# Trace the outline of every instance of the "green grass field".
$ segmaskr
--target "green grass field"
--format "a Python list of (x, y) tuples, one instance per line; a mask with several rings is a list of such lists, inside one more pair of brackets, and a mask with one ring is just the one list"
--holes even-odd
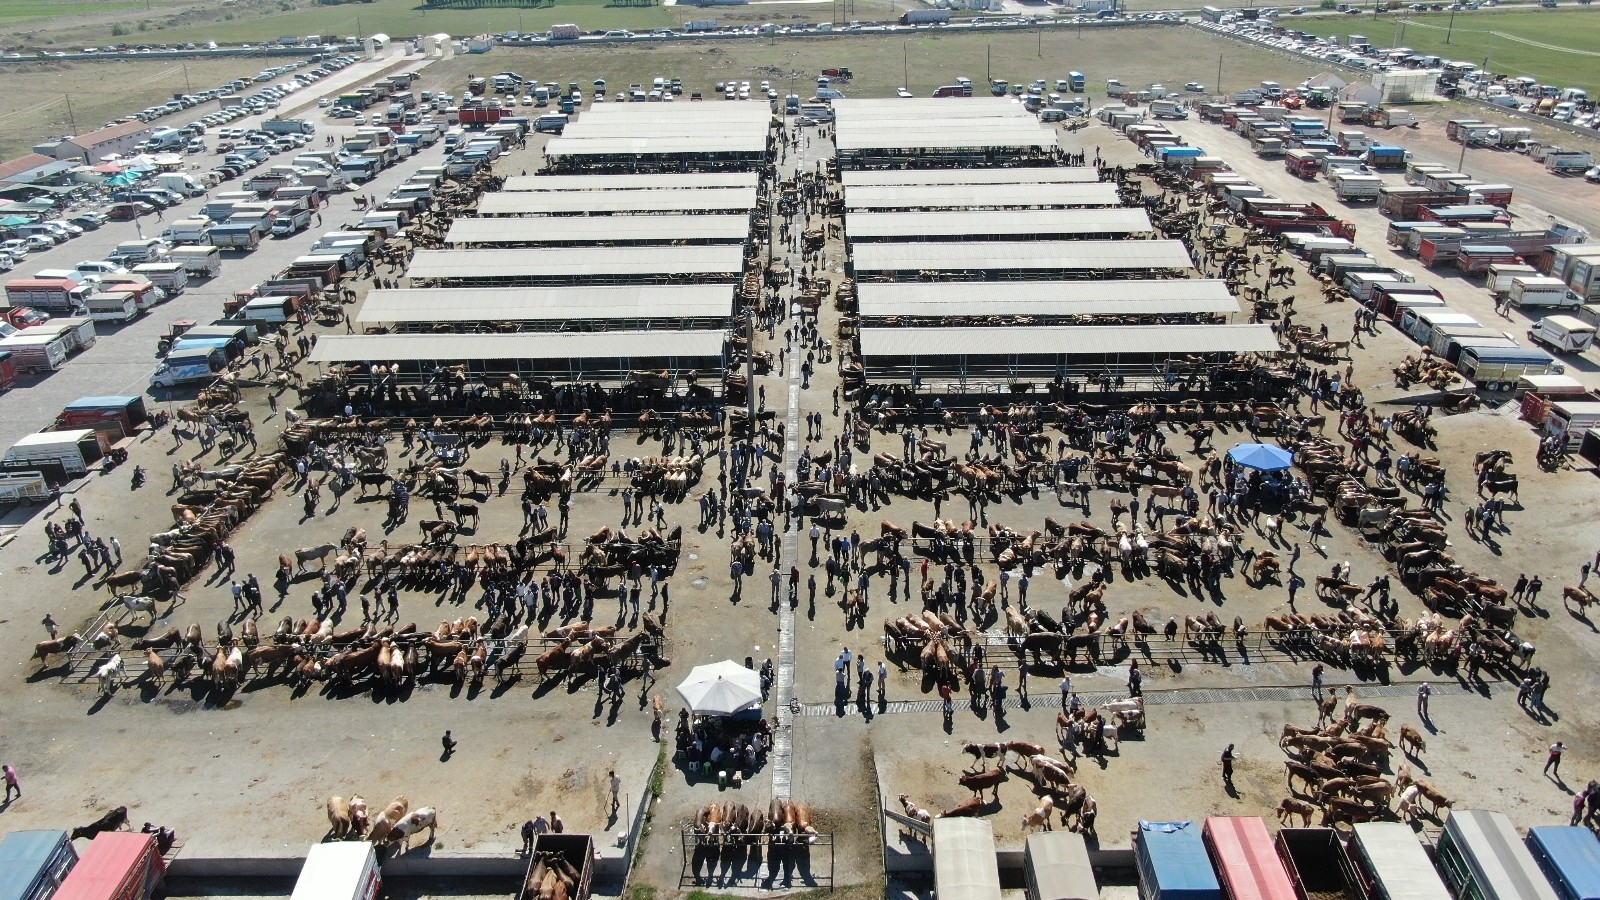
[(98, 15), (144, 9), (144, 2), (118, 2), (114, 0), (63, 0), (54, 3), (43, 0), (0, 0), (0, 22), (11, 25), (55, 18), (77, 16), (88, 14)]
[(1365, 34), (1374, 44), (1385, 47), (1405, 46), (1422, 53), (1483, 65), (1487, 58), (1489, 71), (1515, 76), (1532, 76), (1545, 83), (1586, 88), (1593, 97), (1600, 89), (1600, 7), (1589, 9), (1535, 10), (1507, 12), (1457, 14), (1452, 30), (1449, 15), (1436, 13), (1402, 17), (1387, 13), (1374, 21), (1372, 16), (1306, 19), (1293, 26), (1319, 35)]
[[(442, 32), (460, 36), (511, 31), (542, 32), (559, 23), (577, 23), (585, 30), (679, 28), (694, 19), (713, 19), (726, 24), (877, 20), (896, 18), (913, 0), (824, 0), (702, 8), (690, 5), (620, 6), (608, 0), (559, 0), (539, 8), (492, 7), (473, 9), (424, 9), (418, 0), (392, 0), (325, 6), (302, 0), (238, 0), (217, 5), (155, 1), (149, 14), (132, 16), (147, 28), (118, 39), (157, 42), (214, 40), (224, 42), (271, 40), (283, 35), (343, 35), (383, 33), (398, 37)], [(102, 43), (110, 37), (110, 17), (104, 22), (77, 28), (63, 21), (66, 29), (56, 43)], [(0, 0), (0, 21), (9, 3), (20, 8), (39, 6), (38, 0)]]

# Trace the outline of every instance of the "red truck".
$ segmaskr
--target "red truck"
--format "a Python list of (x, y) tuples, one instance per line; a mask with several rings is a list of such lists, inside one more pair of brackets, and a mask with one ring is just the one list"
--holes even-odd
[(50, 318), (49, 314), (38, 311), (30, 307), (5, 305), (4, 301), (0, 301), (0, 319), (19, 329), (41, 324), (48, 322)]
[(14, 385), (16, 378), (16, 366), (11, 353), (7, 351), (0, 351), (0, 391), (8, 389)]
[(155, 835), (136, 832), (106, 832), (97, 836), (56, 892), (55, 900), (149, 900), (159, 891), (165, 875), (165, 864), (157, 848)]
[(484, 106), (462, 107), (459, 111), (459, 121), (461, 126), (485, 126), (498, 123), (506, 114), (506, 110)]

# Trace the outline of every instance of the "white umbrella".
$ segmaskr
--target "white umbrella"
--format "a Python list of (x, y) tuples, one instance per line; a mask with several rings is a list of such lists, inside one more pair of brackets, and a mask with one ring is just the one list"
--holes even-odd
[(762, 698), (758, 673), (730, 660), (695, 667), (677, 688), (679, 695), (694, 713), (709, 715), (730, 715), (758, 705)]

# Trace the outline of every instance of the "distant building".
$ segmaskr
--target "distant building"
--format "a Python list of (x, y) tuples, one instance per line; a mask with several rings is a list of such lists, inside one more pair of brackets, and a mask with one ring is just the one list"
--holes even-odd
[(59, 160), (80, 160), (91, 165), (101, 162), (103, 158), (112, 155), (131, 155), (138, 152), (139, 146), (154, 129), (150, 124), (135, 120), (131, 122), (109, 126), (87, 134), (65, 138), (53, 144), (36, 146), (34, 151), (46, 153)]
[(75, 167), (78, 163), (71, 161), (63, 161), (37, 153), (32, 153), (25, 156), (0, 163), (0, 186), (31, 185), (55, 181), (67, 171)]

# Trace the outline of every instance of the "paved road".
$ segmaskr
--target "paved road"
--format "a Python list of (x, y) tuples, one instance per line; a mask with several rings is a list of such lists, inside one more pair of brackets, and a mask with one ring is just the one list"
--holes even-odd
[[(0, 447), (8, 447), (24, 435), (47, 428), (63, 405), (86, 395), (146, 395), (158, 402), (166, 396), (148, 393), (148, 378), (156, 366), (155, 345), (172, 320), (189, 319), (207, 323), (222, 316), (223, 300), (237, 291), (269, 278), (306, 250), (320, 234), (353, 219), (350, 195), (339, 195), (324, 212), (324, 227), (313, 227), (292, 238), (265, 240), (254, 253), (225, 252), (221, 276), (192, 284), (184, 293), (134, 322), (118, 327), (101, 322), (97, 344), (52, 374), (19, 380), (18, 387), (0, 396)], [(23, 278), (43, 269), (72, 269), (79, 261), (104, 258), (121, 242), (159, 233), (168, 222), (196, 213), (206, 201), (202, 196), (163, 212), (160, 222), (150, 215), (139, 223), (113, 222), (44, 253), (29, 255), (9, 276)], [(308, 106), (314, 114), (317, 97), (337, 94), (353, 84), (362, 83), (406, 57), (399, 55), (359, 62), (291, 96), (281, 113), (288, 116)], [(442, 145), (438, 144), (382, 173), (361, 192), (383, 196), (421, 166), (437, 164), (443, 159)], [(331, 122), (315, 114), (319, 134), (353, 134), (352, 126), (323, 128)], [(216, 154), (194, 158), (205, 167), (221, 160)], [(259, 120), (252, 116), (228, 127), (250, 127)], [(429, 60), (415, 56), (407, 68), (422, 68)], [(192, 120), (196, 111), (191, 109), (179, 115)], [(237, 180), (218, 189), (237, 190)]]

